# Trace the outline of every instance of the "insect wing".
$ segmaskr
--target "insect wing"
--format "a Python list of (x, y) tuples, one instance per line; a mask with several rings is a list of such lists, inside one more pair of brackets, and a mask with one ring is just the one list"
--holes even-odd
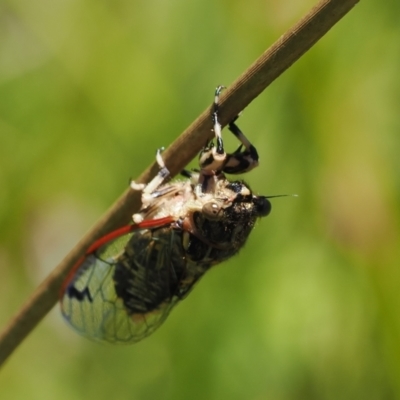
[[(125, 246), (138, 231), (145, 229), (146, 223), (133, 228), (133, 232), (114, 239), (102, 245), (86, 256), (66, 285), (60, 298), (62, 314), (72, 327), (81, 334), (94, 340), (115, 343), (134, 343), (149, 335), (165, 320), (177, 300), (174, 296), (170, 301), (164, 303), (156, 310), (143, 314), (138, 313), (130, 314), (127, 310), (122, 299), (118, 297), (115, 288), (114, 276), (116, 265), (120, 256), (124, 253)], [(104, 242), (104, 238), (99, 240), (100, 244)]]

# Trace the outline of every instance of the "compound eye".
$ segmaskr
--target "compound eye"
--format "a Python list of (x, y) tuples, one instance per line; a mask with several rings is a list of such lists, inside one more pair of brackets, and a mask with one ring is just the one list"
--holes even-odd
[(217, 203), (213, 202), (208, 202), (203, 205), (202, 210), (204, 217), (210, 220), (218, 220), (223, 218), (223, 213), (221, 208)]
[(254, 196), (253, 198), (253, 202), (255, 205), (257, 210), (257, 214), (261, 217), (267, 216), (271, 211), (272, 206), (271, 205), (270, 201), (265, 197), (259, 196)]

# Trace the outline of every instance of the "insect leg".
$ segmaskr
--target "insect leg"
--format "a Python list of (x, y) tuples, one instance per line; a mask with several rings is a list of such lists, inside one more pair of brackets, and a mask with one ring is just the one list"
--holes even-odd
[(180, 174), (184, 177), (188, 178), (192, 178), (193, 174), (191, 171), (184, 169), (183, 169)]
[(221, 126), (218, 120), (219, 106), (219, 98), (220, 94), (225, 87), (221, 85), (216, 88), (214, 102), (213, 106), (214, 110), (212, 116), (213, 127), (217, 143), (217, 147), (216, 150), (217, 154), (224, 154), (223, 141), (222, 142), (221, 130)]
[(146, 186), (143, 190), (142, 197), (145, 196), (151, 195), (164, 181), (170, 174), (169, 170), (166, 168), (165, 164), (161, 155), (161, 153), (164, 149), (165, 148), (161, 148), (157, 150), (156, 156), (156, 160), (158, 165), (160, 169), (158, 173)]
[(142, 195), (146, 196), (152, 194), (163, 182), (169, 175), (170, 173), (166, 167), (161, 155), (161, 153), (165, 148), (161, 148), (157, 150), (156, 156), (156, 160), (158, 165), (160, 169), (157, 175), (147, 184), (137, 183), (134, 181), (130, 181), (130, 186), (133, 190), (142, 191)]
[[(221, 126), (218, 120), (219, 106), (219, 97), (221, 92), (225, 86), (217, 86), (215, 93), (215, 97), (213, 105), (212, 121), (216, 140), (216, 146), (212, 142), (204, 147), (200, 154), (199, 162), (201, 169), (201, 181), (208, 175), (222, 171), (231, 174), (237, 174), (247, 172), (257, 166), (259, 158), (256, 148), (250, 142), (236, 124), (237, 116), (228, 124), (228, 128), (237, 138), (242, 143), (234, 153), (225, 153), (221, 133)], [(244, 151), (242, 149), (244, 145)]]
[(212, 174), (216, 171), (221, 171), (226, 161), (227, 156), (224, 150), (223, 142), (221, 132), (221, 126), (218, 120), (219, 104), (219, 97), (221, 92), (225, 87), (221, 85), (216, 88), (214, 101), (213, 106), (212, 120), (213, 124), (213, 129), (215, 136), (216, 142), (216, 146), (211, 142), (203, 148), (200, 154), (199, 161), (200, 168), (203, 175), (207, 175)]
[[(258, 165), (259, 156), (256, 149), (249, 141), (240, 129), (235, 122), (237, 120), (238, 116), (229, 123), (228, 128), (237, 138), (241, 143), (239, 147), (235, 152), (231, 154), (227, 154), (227, 160), (224, 166), (223, 171), (230, 174), (234, 174), (241, 173), (249, 171)], [(242, 151), (243, 146), (246, 148)]]
[[(147, 184), (139, 184), (133, 181), (131, 181), (130, 185), (133, 190), (137, 190), (142, 191), (142, 205), (145, 207), (150, 203), (153, 198), (161, 196), (163, 193), (156, 190), (164, 181), (170, 174), (169, 170), (166, 167), (161, 155), (161, 153), (165, 148), (161, 148), (157, 150), (156, 156), (156, 160), (158, 165), (160, 169), (156, 176)], [(142, 222), (143, 218), (141, 212), (134, 214), (133, 219), (136, 224)]]

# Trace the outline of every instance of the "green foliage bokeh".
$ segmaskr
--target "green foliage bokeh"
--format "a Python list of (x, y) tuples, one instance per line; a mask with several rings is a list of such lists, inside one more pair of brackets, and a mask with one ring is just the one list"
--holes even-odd
[[(14, 399), (142, 399), (400, 399), (400, 265), (399, 250), (400, 124), (398, 114), (400, 99), (400, 6), (395, 0), (384, 3), (361, 0), (360, 4), (244, 111), (239, 124), (260, 152), (261, 165), (245, 178), (256, 192), (266, 195), (296, 193), (300, 196), (274, 199), (272, 215), (260, 222), (240, 255), (210, 272), (153, 336), (131, 347), (101, 346), (79, 337), (64, 324), (57, 308), (47, 317), (12, 356), (0, 373), (0, 397)], [(94, 0), (37, 1), (5, 0), (0, 5), (0, 320), (4, 326), (39, 283), (135, 177), (153, 160), (155, 148), (169, 145), (190, 122), (212, 102), (216, 84), (229, 84), (313, 5), (314, 1), (192, 1), (145, 2)], [(226, 134), (227, 147), (234, 149), (237, 143)]]

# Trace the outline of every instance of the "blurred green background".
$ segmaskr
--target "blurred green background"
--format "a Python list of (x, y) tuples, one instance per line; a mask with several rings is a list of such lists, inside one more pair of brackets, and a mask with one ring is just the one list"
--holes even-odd
[[(206, 275), (190, 296), (175, 309), (165, 324), (150, 338), (130, 347), (98, 345), (76, 335), (63, 321), (57, 307), (20, 346), (0, 372), (0, 398), (40, 400), (167, 399), (400, 399), (400, 218), (400, 116), (400, 3), (361, 0), (360, 4), (244, 111), (239, 124), (259, 150), (262, 165), (245, 178), (257, 193), (266, 194), (296, 193), (300, 196), (274, 199), (272, 214), (259, 222), (243, 252)], [(3, 0), (0, 4), (0, 322), (3, 327), (42, 280), (137, 175), (153, 160), (155, 148), (169, 145), (189, 123), (212, 102), (214, 86), (221, 83), (228, 85), (251, 63), (317, 2), (308, 0), (186, 1), (72, 0)], [(226, 134), (228, 148), (233, 149), (238, 145)]]

